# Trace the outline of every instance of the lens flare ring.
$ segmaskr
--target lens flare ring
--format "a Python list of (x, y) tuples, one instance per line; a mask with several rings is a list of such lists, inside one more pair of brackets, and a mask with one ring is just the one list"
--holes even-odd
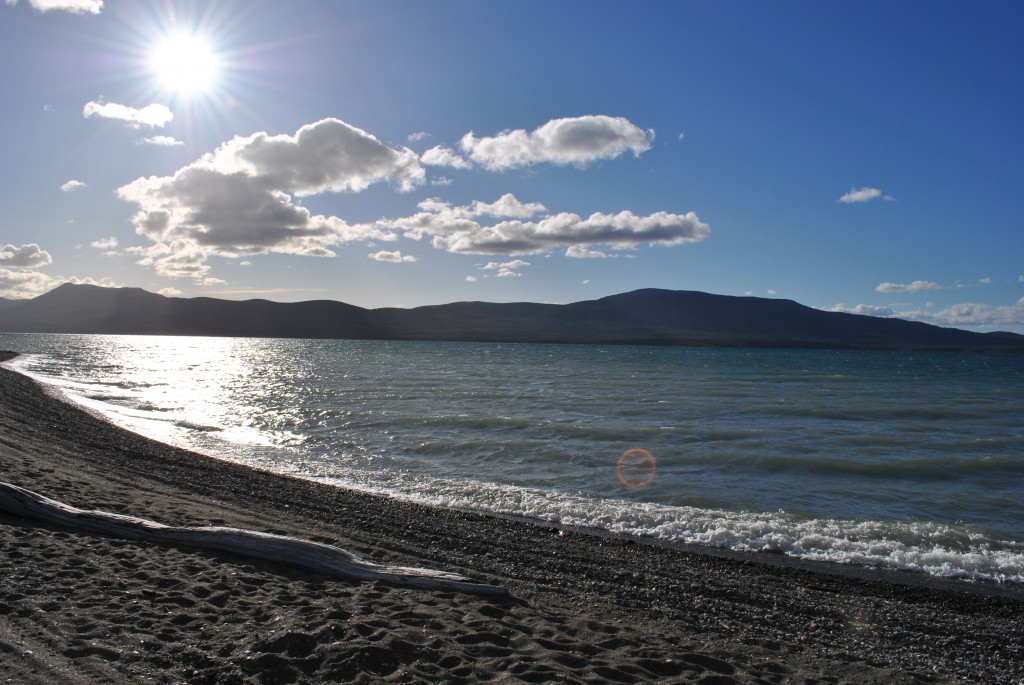
[(630, 489), (639, 489), (649, 486), (655, 478), (657, 466), (655, 457), (648, 451), (642, 448), (633, 448), (623, 453), (618, 461), (616, 470), (619, 481), (626, 487)]

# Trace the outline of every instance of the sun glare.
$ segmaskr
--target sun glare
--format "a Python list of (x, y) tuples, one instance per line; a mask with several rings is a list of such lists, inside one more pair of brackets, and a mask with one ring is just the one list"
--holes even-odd
[(168, 36), (156, 46), (150, 57), (150, 65), (162, 88), (187, 96), (199, 94), (210, 89), (215, 85), (220, 65), (218, 57), (208, 41), (199, 35), (181, 33)]

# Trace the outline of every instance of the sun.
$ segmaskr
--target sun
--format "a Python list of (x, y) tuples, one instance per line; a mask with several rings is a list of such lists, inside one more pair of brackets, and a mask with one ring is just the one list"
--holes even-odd
[(158, 43), (150, 55), (149, 64), (159, 83), (162, 88), (184, 96), (198, 95), (212, 89), (216, 84), (220, 66), (219, 57), (207, 39), (200, 35), (188, 33), (176, 33), (167, 36)]

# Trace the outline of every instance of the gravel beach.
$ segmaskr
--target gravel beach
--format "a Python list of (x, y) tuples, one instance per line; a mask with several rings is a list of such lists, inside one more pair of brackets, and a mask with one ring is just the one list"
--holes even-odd
[(507, 599), (335, 579), (283, 565), (216, 552), (81, 533), (0, 513), (0, 684), (93, 683), (563, 682), (570, 683), (1024, 683), (1024, 594), (1019, 587), (946, 580), (895, 572), (795, 563), (776, 555), (743, 555), (649, 544), (469, 513), (432, 509), (245, 468), (161, 444), (130, 433), (52, 397), (25, 376), (0, 368), (0, 479), (77, 507), (127, 514), (174, 525), (239, 527), (334, 544), (373, 562), (447, 570), (508, 589)]

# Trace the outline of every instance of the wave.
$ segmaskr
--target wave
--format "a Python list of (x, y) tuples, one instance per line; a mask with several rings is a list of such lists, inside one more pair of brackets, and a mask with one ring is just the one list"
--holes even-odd
[(1015, 476), (1024, 474), (1024, 460), (1013, 457), (1002, 456), (974, 458), (965, 458), (953, 456), (943, 457), (934, 456), (875, 462), (860, 462), (816, 456), (811, 458), (786, 455), (755, 458), (744, 457), (743, 464), (770, 471), (796, 471), (827, 476), (855, 476), (865, 478), (889, 479), (896, 478), (923, 481), (957, 480), (965, 477), (997, 475)]
[(578, 494), (467, 481), (446, 480), (382, 471), (358, 471), (343, 477), (313, 477), (317, 480), (431, 506), (520, 517), (568, 527), (603, 530), (617, 534), (662, 540), (670, 543), (695, 544), (745, 552), (775, 552), (802, 559), (919, 572), (937, 576), (1001, 582), (1024, 582), (1024, 543), (990, 537), (980, 529), (962, 525), (915, 521), (850, 520), (802, 517), (782, 511), (771, 513), (739, 512), (597, 498)]
[(895, 419), (906, 419), (932, 421), (970, 421), (989, 414), (992, 409), (959, 409), (947, 406), (892, 406), (886, 405), (874, 407), (848, 407), (844, 408), (830, 407), (817, 408), (780, 403), (776, 405), (768, 406), (760, 405), (745, 411), (750, 414), (758, 414), (837, 421), (863, 422), (876, 421), (891, 421)]

